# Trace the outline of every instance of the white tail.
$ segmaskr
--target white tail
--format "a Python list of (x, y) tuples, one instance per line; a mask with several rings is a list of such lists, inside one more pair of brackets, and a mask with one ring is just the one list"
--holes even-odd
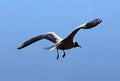
[(44, 48), (45, 49), (50, 51), (56, 49), (56, 46), (52, 46)]

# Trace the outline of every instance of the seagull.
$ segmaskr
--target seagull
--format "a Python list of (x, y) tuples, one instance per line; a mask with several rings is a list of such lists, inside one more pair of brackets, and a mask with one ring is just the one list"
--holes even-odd
[(44, 48), (47, 50), (50, 50), (57, 49), (57, 55), (56, 59), (60, 58), (59, 57), (59, 53), (58, 50), (62, 50), (64, 54), (63, 55), (62, 57), (64, 58), (66, 54), (65, 51), (66, 50), (77, 47), (81, 47), (80, 48), (82, 47), (78, 44), (79, 43), (73, 40), (77, 32), (81, 29), (89, 29), (95, 27), (102, 22), (102, 20), (98, 18), (95, 19), (88, 22), (78, 26), (75, 30), (71, 31), (73, 32), (71, 33), (64, 39), (63, 39), (60, 37), (54, 32), (48, 32), (44, 34), (39, 35), (30, 39), (26, 41), (19, 47), (16, 49), (21, 49), (37, 41), (44, 39), (46, 39), (54, 43), (54, 45), (49, 47)]

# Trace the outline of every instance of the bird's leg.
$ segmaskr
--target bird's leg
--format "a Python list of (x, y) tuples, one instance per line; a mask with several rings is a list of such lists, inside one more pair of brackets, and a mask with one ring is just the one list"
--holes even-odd
[(64, 58), (66, 55), (65, 51), (63, 50), (64, 53), (62, 57)]
[(57, 61), (59, 57), (58, 49), (57, 50)]

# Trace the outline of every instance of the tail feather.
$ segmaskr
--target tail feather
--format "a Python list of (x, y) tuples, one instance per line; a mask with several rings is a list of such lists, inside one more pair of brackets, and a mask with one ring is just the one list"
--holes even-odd
[(57, 47), (55, 46), (49, 46), (51, 47), (47, 47), (43, 48), (50, 51), (55, 49)]

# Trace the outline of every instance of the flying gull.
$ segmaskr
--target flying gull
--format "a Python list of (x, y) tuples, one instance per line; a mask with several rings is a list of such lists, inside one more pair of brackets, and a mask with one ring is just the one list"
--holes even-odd
[(57, 49), (57, 60), (59, 58), (59, 54), (58, 50), (62, 50), (64, 54), (63, 55), (62, 57), (64, 58), (66, 54), (64, 50), (66, 50), (77, 47), (82, 47), (78, 44), (79, 43), (73, 40), (73, 39), (78, 31), (81, 29), (88, 29), (92, 28), (96, 26), (102, 22), (102, 20), (97, 18), (97, 19), (92, 20), (79, 26), (74, 30), (73, 30), (71, 34), (69, 35), (64, 39), (63, 39), (56, 34), (57, 33), (52, 32), (48, 32), (44, 34), (40, 35), (37, 36), (30, 39), (26, 41), (19, 47), (16, 49), (21, 49), (37, 41), (44, 39), (46, 39), (54, 43), (56, 44), (54, 45), (46, 48), (44, 49), (50, 50)]

